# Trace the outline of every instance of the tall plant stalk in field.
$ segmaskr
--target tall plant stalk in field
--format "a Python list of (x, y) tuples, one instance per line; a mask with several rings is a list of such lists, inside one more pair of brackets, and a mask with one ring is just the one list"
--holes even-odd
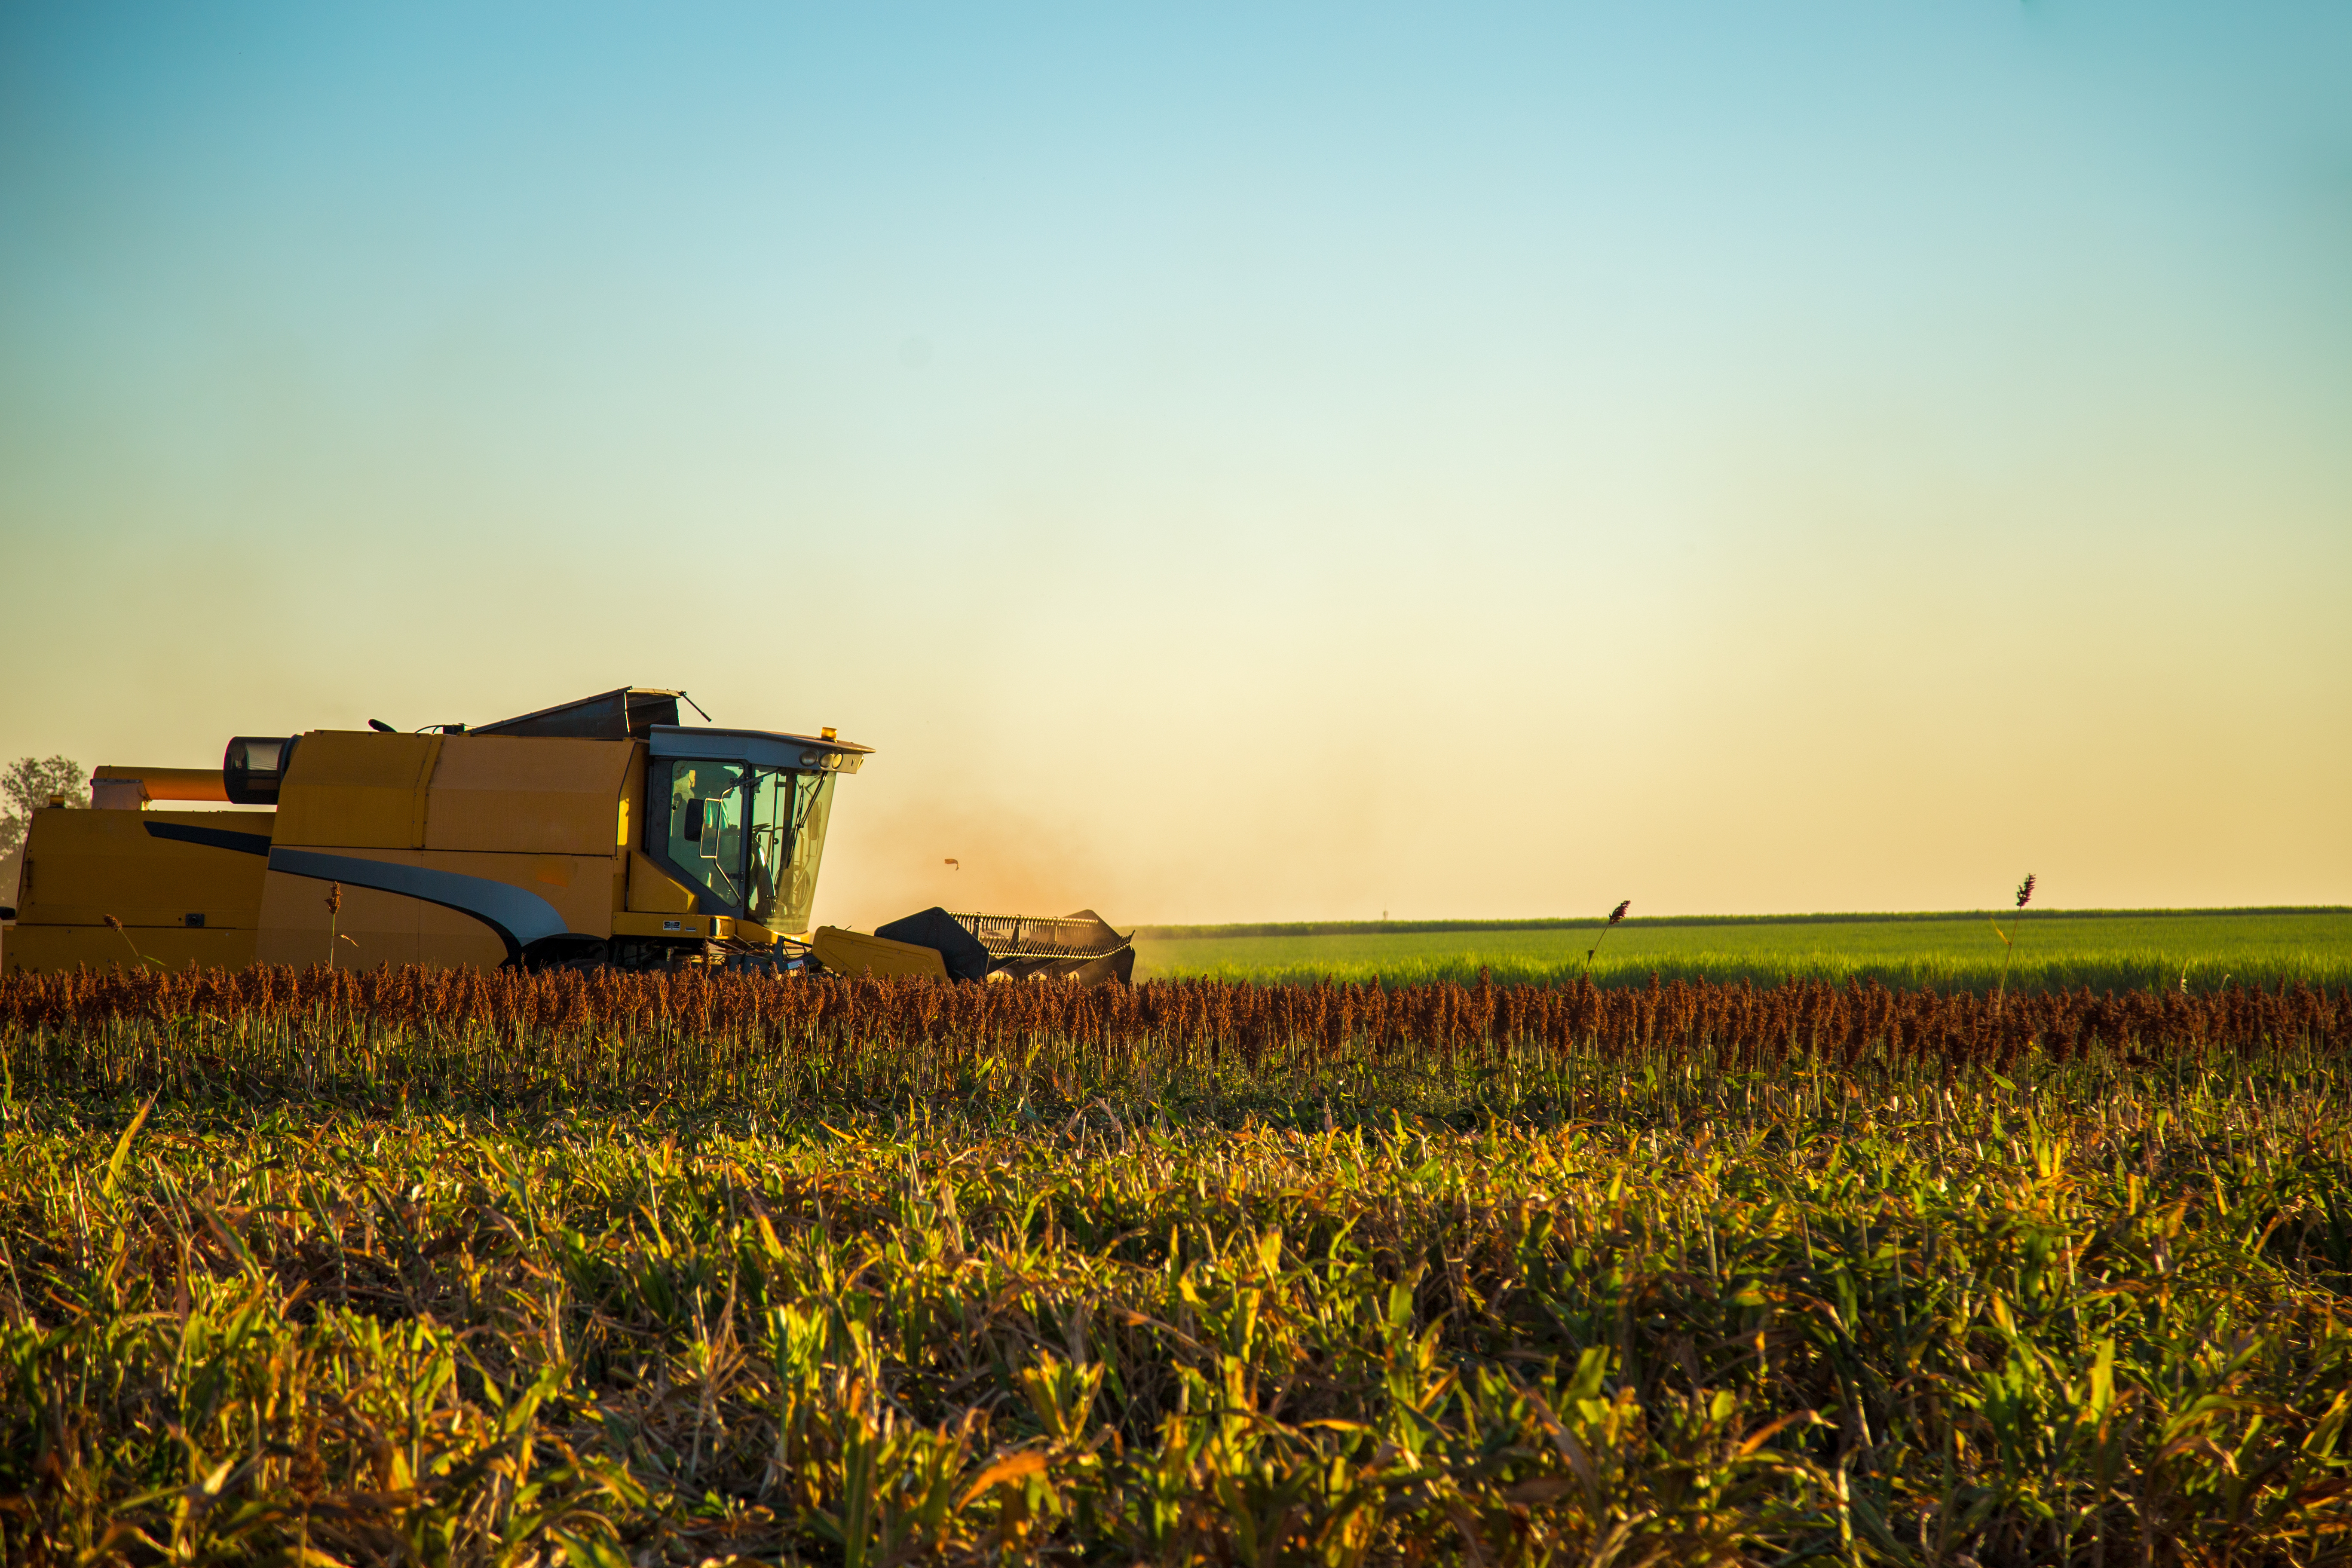
[(133, 954), (134, 963), (145, 962), (144, 955), (140, 952), (123, 923), (118, 917), (112, 914), (103, 916), (103, 923), (122, 937)]
[(1588, 950), (1582, 976), (1588, 979), (1592, 963), (1609, 930), (1623, 921), (1630, 906), (1630, 899), (1621, 901), (1611, 913), (1597, 935), (1593, 947)]
[(330, 914), (330, 938), (326, 967), (331, 970), (335, 965), (339, 917), (342, 898), (342, 891), (340, 881), (331, 883), (331, 890), (324, 901)]
[(2021, 929), (2022, 912), (2031, 899), (2036, 884), (2036, 877), (2029, 872), (2015, 891), (2015, 916), (2011, 932), (2002, 932), (1996, 919), (1991, 921), (1996, 934), (2003, 941), (2005, 948), (2003, 967), (1996, 991), (1996, 1013), (2000, 1012), (2005, 1004), (2006, 981), (2014, 950), (2013, 934)]

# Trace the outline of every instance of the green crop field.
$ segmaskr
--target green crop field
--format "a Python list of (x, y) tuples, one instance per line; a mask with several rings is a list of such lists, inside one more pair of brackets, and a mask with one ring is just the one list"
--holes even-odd
[(2312, 989), (1987, 1000), (1809, 987), (1598, 993), (1436, 985), (1404, 994), (1184, 984), (1086, 994), (1054, 985), (285, 972), (0, 982), (0, 1563), (897, 1564), (901, 1563), (2338, 1563), (2352, 1560), (2352, 999)]
[[(1591, 972), (1599, 984), (1645, 984), (1650, 976), (1773, 984), (1788, 978), (1873, 979), (1890, 985), (1990, 990), (2001, 978), (2005, 948), (1986, 915), (1630, 920), (1609, 932)], [(2017, 943), (2008, 976), (2011, 987), (2111, 989), (2302, 980), (2336, 984), (2352, 984), (2352, 909), (2250, 911), (2027, 911), (2022, 921), (1998, 917)], [(1386, 931), (1371, 927), (1147, 928), (1137, 942), (1139, 976), (1202, 975), (1265, 981), (1474, 979), (1485, 968), (1499, 982), (1556, 983), (1579, 976), (1600, 922), (1519, 926), (1470, 922)]]

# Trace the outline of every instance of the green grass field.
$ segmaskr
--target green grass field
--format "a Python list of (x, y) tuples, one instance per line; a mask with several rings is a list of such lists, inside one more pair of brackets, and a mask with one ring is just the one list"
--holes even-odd
[[(1720, 920), (1630, 920), (1609, 933), (1591, 972), (1601, 984), (1644, 984), (1654, 971), (1664, 977), (1772, 983), (1790, 978), (1874, 979), (1892, 986), (1991, 989), (2002, 975), (2003, 947), (1986, 916), (1929, 915)], [(2088, 987), (2101, 991), (2159, 985), (2210, 987), (2227, 978), (2268, 984), (2283, 979), (2352, 984), (2352, 909), (2280, 911), (2028, 911), (2021, 922), (2001, 918), (2018, 942), (2008, 984), (2029, 989)], [(1578, 975), (1599, 924), (1516, 926), (1446, 922), (1442, 929), (1313, 928), (1150, 928), (1138, 939), (1139, 977), (1200, 975), (1266, 981), (1473, 979), (1486, 967), (1498, 982), (1559, 982)]]

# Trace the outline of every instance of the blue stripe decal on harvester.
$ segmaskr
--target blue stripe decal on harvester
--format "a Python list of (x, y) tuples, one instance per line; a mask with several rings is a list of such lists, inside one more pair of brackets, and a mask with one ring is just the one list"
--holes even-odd
[(150, 822), (143, 825), (146, 833), (153, 837), (182, 842), (265, 857), (273, 846), (270, 836), (160, 822)]
[(566, 934), (570, 929), (563, 916), (547, 900), (521, 888), (488, 879), (383, 861), (280, 847), (269, 850), (268, 869), (316, 879), (336, 881), (416, 899), (471, 916), (490, 927), (505, 943), (509, 963), (519, 962), (525, 947), (543, 938)]

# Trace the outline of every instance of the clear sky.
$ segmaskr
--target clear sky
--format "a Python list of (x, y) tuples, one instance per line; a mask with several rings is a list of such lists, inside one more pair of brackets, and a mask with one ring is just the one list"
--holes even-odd
[(864, 925), (927, 903), (1160, 920), (1709, 911), (1982, 906), (2033, 870), (2054, 906), (2352, 901), (2352, 7), (2332, 4), (1669, 3), (1640, 5), (10, 5), (0, 9), (0, 753), (194, 765), (232, 733), (493, 719), (624, 682), (684, 687), (723, 724), (840, 731), (879, 752), (841, 792), (818, 915)]

